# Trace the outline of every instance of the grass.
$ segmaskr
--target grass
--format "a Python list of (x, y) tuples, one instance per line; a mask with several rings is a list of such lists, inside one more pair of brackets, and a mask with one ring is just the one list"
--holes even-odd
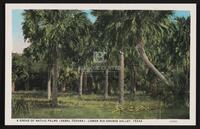
[[(134, 99), (131, 99), (127, 96), (125, 96), (125, 102), (123, 106), (118, 104), (117, 96), (111, 96), (105, 101), (102, 95), (83, 95), (80, 99), (80, 97), (74, 94), (68, 94), (60, 93), (58, 99), (58, 107), (54, 108), (51, 107), (51, 103), (47, 98), (46, 92), (38, 91), (28, 92), (20, 91), (13, 94), (13, 102), (12, 117), (15, 118), (86, 118), (88, 119), (93, 118), (126, 119), (170, 119), (174, 118), (181, 119), (189, 118), (188, 112), (190, 111), (186, 108), (180, 107), (172, 108), (168, 108), (163, 105), (161, 109), (160, 101), (155, 100), (148, 96), (138, 94)], [(21, 107), (20, 101), (21, 101), (26, 109), (27, 106), (27, 111), (17, 107)]]

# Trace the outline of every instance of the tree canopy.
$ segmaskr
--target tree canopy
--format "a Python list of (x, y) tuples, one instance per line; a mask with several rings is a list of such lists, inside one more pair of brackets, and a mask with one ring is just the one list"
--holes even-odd
[[(190, 17), (186, 18), (180, 18), (172, 19), (173, 11), (135, 10), (92, 10), (92, 15), (96, 16), (96, 21), (93, 23), (88, 19), (85, 12), (80, 10), (25, 10), (23, 17), (24, 17), (23, 28), (24, 40), (28, 41), (31, 45), (25, 49), (22, 55), (13, 54), (13, 81), (22, 80), (26, 82), (36, 77), (37, 74), (46, 81), (41, 87), (46, 87), (51, 93), (48, 98), (52, 100), (52, 106), (57, 107), (57, 96), (61, 89), (64, 92), (75, 92), (79, 94), (100, 93), (104, 93), (105, 99), (109, 95), (118, 94), (120, 103), (124, 101), (124, 95), (130, 93), (135, 95), (137, 90), (143, 91), (153, 97), (159, 97), (168, 102), (183, 96), (186, 101), (188, 98), (189, 83), (190, 31)], [(103, 58), (107, 61), (103, 63), (95, 63), (93, 59), (95, 52), (106, 52)], [(97, 71), (87, 71), (93, 67), (105, 67), (105, 69)], [(116, 66), (120, 69), (111, 70), (110, 66)], [(170, 99), (166, 97), (171, 95)], [(32, 86), (29, 81), (30, 88)]]

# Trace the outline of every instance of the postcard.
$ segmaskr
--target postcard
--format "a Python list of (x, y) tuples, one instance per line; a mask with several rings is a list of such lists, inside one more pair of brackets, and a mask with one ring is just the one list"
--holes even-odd
[(5, 125), (61, 125), (65, 126), (70, 125), (196, 125), (196, 4), (6, 4), (5, 18), (6, 28), (5, 57), (6, 61), (5, 84)]

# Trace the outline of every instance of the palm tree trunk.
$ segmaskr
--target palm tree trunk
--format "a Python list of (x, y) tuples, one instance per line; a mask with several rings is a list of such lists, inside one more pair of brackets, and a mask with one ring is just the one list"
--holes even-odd
[(131, 89), (130, 87), (131, 91), (131, 95), (135, 95), (136, 91), (136, 81), (135, 77), (136, 79), (135, 72), (135, 66), (132, 66), (131, 71)]
[(136, 49), (138, 53), (142, 58), (142, 59), (149, 69), (150, 69), (162, 80), (168, 85), (169, 85), (169, 82), (167, 80), (156, 68), (149, 60), (146, 54), (143, 46), (142, 35), (142, 26), (141, 21), (142, 21), (140, 16), (139, 15), (136, 19), (137, 30), (136, 35), (138, 39), (137, 38), (137, 42)]
[(25, 91), (29, 91), (29, 79), (27, 79), (25, 83)]
[(80, 73), (80, 77), (79, 90), (79, 95), (81, 98), (82, 94), (82, 90), (83, 78), (83, 70), (81, 68)]
[(92, 93), (93, 84), (93, 80), (91, 76), (92, 76), (91, 73), (88, 73), (89, 80), (88, 83), (89, 83), (88, 88), (88, 93)]
[(120, 64), (119, 79), (119, 103), (122, 104), (124, 103), (124, 52), (122, 49), (120, 52)]
[(111, 95), (112, 95), (112, 86), (110, 86), (112, 85), (108, 86), (108, 94)]
[(149, 60), (146, 54), (142, 44), (140, 43), (139, 42), (136, 46), (136, 48), (139, 54), (142, 58), (142, 59), (147, 66), (162, 80), (168, 85), (169, 85), (169, 82), (167, 80), (155, 67)]
[(88, 90), (87, 83), (87, 72), (84, 72), (83, 77), (84, 82), (83, 80), (84, 85), (83, 83), (83, 90), (85, 94)]
[(13, 80), (12, 85), (12, 92), (15, 92), (15, 82)]
[(62, 83), (62, 90), (60, 91), (65, 92), (66, 90), (66, 86), (67, 82), (65, 80), (63, 85)]
[(48, 98), (50, 101), (51, 97), (51, 83), (52, 73), (52, 69), (50, 69), (48, 74), (48, 78), (47, 89)]
[(91, 91), (93, 94), (96, 86), (94, 85), (96, 85), (94, 79), (93, 75), (91, 74), (93, 73), (90, 73), (91, 81)]
[(58, 91), (57, 86), (58, 72), (58, 53), (56, 45), (54, 48), (53, 57), (54, 58), (53, 63), (53, 79), (52, 94), (52, 106), (55, 107), (57, 106), (57, 89)]
[(104, 94), (104, 98), (107, 99), (108, 97), (108, 74), (109, 72), (108, 67), (105, 72), (105, 85)]

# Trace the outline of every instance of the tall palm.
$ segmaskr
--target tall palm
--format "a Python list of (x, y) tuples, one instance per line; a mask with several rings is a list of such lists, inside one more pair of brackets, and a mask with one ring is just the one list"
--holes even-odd
[(23, 28), (24, 38), (33, 44), (38, 44), (39, 48), (37, 49), (43, 49), (39, 52), (42, 52), (46, 57), (51, 59), (52, 73), (53, 82), (52, 93), (52, 105), (53, 107), (57, 106), (57, 90), (58, 68), (58, 59), (60, 55), (59, 52), (65, 48), (65, 51), (69, 51), (73, 53), (74, 52), (72, 47), (71, 46), (71, 42), (75, 43), (73, 44), (78, 44), (78, 42), (75, 42), (78, 36), (81, 36), (85, 34), (85, 30), (87, 30), (88, 21), (84, 14), (80, 11), (76, 10), (26, 10), (24, 14), (24, 19)]
[(120, 67), (119, 82), (120, 94), (119, 96), (121, 104), (123, 101), (124, 83), (123, 78), (124, 80), (123, 73), (123, 63), (123, 55), (126, 54), (126, 48), (128, 47), (132, 47), (135, 45), (139, 55), (143, 58), (142, 59), (149, 68), (160, 78), (167, 84), (169, 84), (169, 83), (166, 78), (162, 75), (150, 61), (148, 58), (144, 49), (144, 45), (150, 40), (154, 40), (156, 42), (157, 39), (162, 38), (162, 36), (167, 29), (170, 17), (172, 13), (171, 11), (149, 11), (127, 10), (119, 11), (115, 10), (111, 10), (107, 11), (104, 10), (100, 11), (94, 11), (93, 14), (97, 16), (97, 22), (96, 20), (97, 28), (101, 31), (100, 35), (104, 35), (104, 39), (111, 44), (112, 47), (117, 49), (120, 50), (121, 55), (120, 56)]
[[(127, 24), (123, 16), (125, 11), (109, 10), (102, 10), (100, 11), (93, 11), (93, 14), (97, 16), (97, 19), (95, 23), (96, 24), (96, 28), (98, 31), (99, 38), (100, 38), (104, 47), (105, 50), (106, 48), (107, 56), (107, 60), (108, 60), (112, 59), (110, 58), (112, 54), (116, 54), (116, 50), (119, 58), (119, 62), (118, 64), (120, 65), (119, 76), (119, 102), (122, 103), (124, 102), (124, 58), (125, 48), (127, 47), (127, 43), (128, 37), (131, 35), (127, 34), (131, 30), (126, 28), (126, 24)], [(107, 84), (106, 82), (105, 88), (107, 91)], [(107, 76), (107, 71), (106, 73), (106, 78)], [(106, 64), (109, 65), (109, 64), (110, 63)], [(107, 77), (106, 80), (108, 80)]]
[[(139, 11), (129, 18), (132, 20), (132, 27), (135, 26), (135, 28), (131, 30), (135, 35), (133, 36), (136, 36), (136, 42), (133, 44), (136, 44), (136, 48), (138, 53), (141, 57), (145, 64), (162, 80), (167, 84), (169, 84), (169, 82), (165, 77), (151, 62), (146, 54), (144, 47), (145, 44), (148, 44), (149, 40), (155, 40), (157, 38), (162, 38), (162, 34), (168, 29), (168, 25), (170, 20), (170, 16), (172, 15), (172, 11)], [(151, 38), (147, 38), (150, 37), (147, 35), (151, 35)]]

